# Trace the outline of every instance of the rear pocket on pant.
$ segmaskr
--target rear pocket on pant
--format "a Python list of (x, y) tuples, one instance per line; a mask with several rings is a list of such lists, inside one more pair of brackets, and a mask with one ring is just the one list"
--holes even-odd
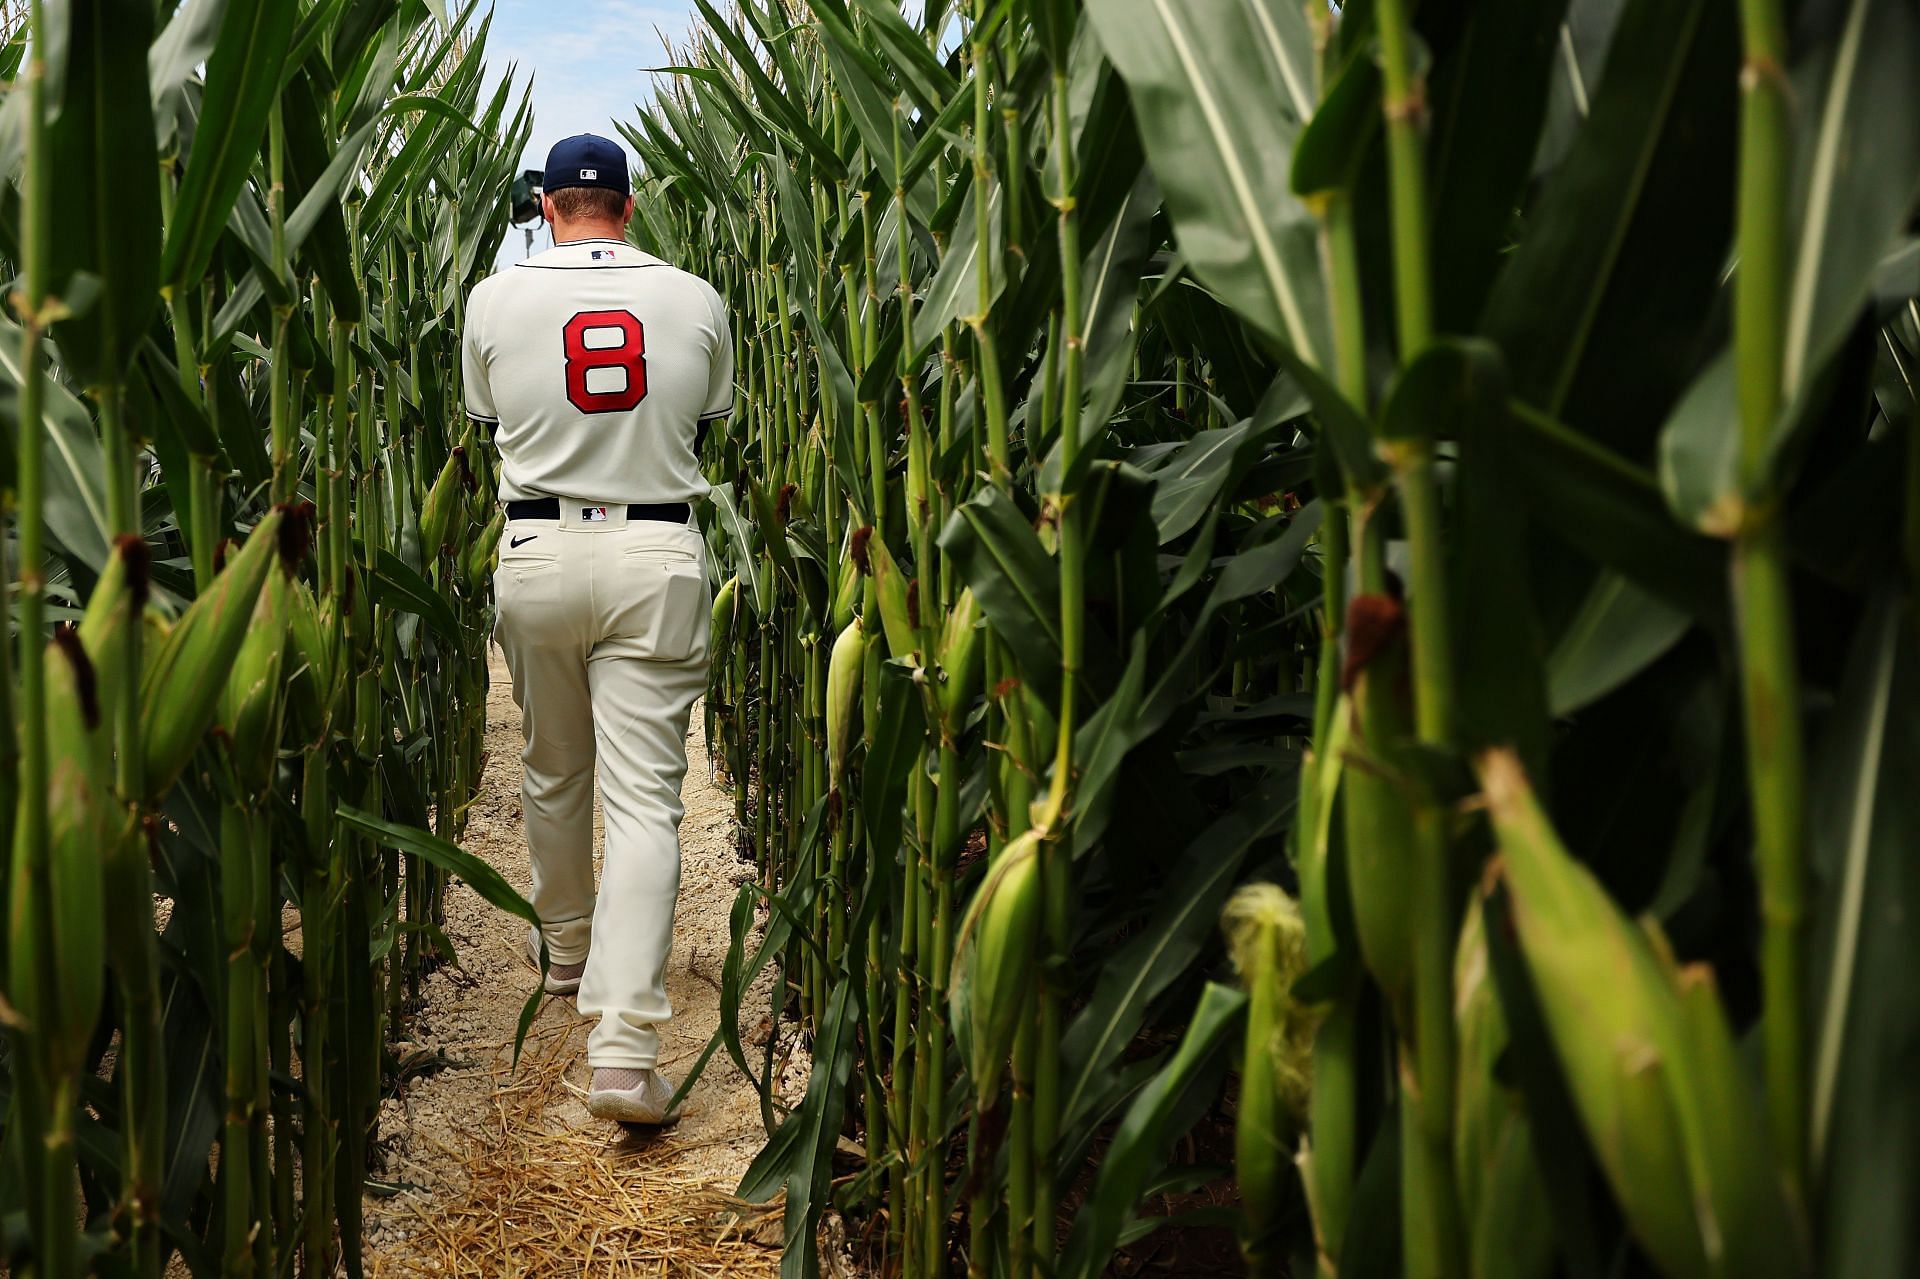
[(679, 662), (693, 657), (704, 642), (707, 613), (705, 570), (697, 557), (672, 548), (642, 547), (629, 550), (622, 556), (626, 601), (620, 615), (619, 634), (633, 646), (634, 655), (658, 661)]
[(531, 618), (538, 613), (550, 612), (559, 604), (561, 597), (561, 570), (557, 554), (550, 551), (525, 551), (511, 549), (502, 551), (495, 577), (495, 596), (502, 621), (512, 618)]

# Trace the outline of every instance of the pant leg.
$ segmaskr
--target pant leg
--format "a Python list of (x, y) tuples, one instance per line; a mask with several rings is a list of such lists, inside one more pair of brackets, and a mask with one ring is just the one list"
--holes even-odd
[(596, 940), (579, 990), (579, 1012), (600, 1018), (588, 1041), (588, 1061), (595, 1067), (649, 1068), (658, 1064), (659, 1026), (671, 1016), (665, 981), (680, 871), (678, 828), (683, 811), (679, 790), (687, 767), (685, 740), (692, 706), (706, 687), (709, 599), (697, 533), (671, 526), (637, 524), (629, 535), (596, 538), (595, 587), (605, 631), (587, 661), (600, 770), (605, 849), (594, 931)]
[(532, 871), (532, 903), (539, 913), (553, 963), (578, 963), (589, 953), (595, 900), (592, 854), (592, 809), (595, 745), (587, 669), (590, 616), (590, 547), (580, 538), (544, 524), (518, 525), (542, 530), (524, 548), (504, 549), (496, 583), (499, 618), (496, 633), (512, 676), (514, 702), (521, 709), (524, 746), (523, 810)]

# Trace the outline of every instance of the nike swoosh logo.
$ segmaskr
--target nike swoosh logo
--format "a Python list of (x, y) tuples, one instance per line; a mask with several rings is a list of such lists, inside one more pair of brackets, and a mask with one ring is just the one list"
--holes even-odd
[(510, 548), (517, 548), (522, 545), (535, 539), (536, 535), (529, 535), (525, 537), (512, 539), (509, 543)]

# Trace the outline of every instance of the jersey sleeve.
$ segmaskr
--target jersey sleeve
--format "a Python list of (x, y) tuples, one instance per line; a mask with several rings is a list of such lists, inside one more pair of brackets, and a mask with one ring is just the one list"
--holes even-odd
[(705, 290), (714, 325), (715, 343), (710, 369), (707, 395), (701, 415), (701, 421), (708, 422), (731, 414), (734, 401), (734, 351), (726, 309), (717, 292), (708, 285)]
[(482, 341), (485, 325), (485, 293), (483, 280), (469, 295), (462, 344), (463, 386), (466, 413), (470, 418), (489, 423), (498, 423), (498, 416), (490, 386), (488, 365), (484, 355)]

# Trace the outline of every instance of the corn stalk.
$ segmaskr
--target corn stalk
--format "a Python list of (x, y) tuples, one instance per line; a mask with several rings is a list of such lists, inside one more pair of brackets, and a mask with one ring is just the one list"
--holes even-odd
[[(1296, 6), (1284, 0), (1047, 0), (1008, 7), (746, 0), (726, 14), (709, 4), (627, 138), (643, 161), (637, 242), (714, 280), (739, 311), (740, 411), (705, 453), (716, 496), (706, 530), (722, 589), (708, 727), (758, 873), (737, 904), (728, 1007), (772, 967), (774, 1036), (755, 1058), (730, 1024), (715, 1039), (759, 1085), (772, 1139), (740, 1190), (787, 1197), (789, 1274), (813, 1271), (821, 1216), (839, 1210), (874, 1263), (901, 1275), (1094, 1275), (1160, 1228), (1196, 1250), (1207, 1228), (1181, 1212), (1210, 1174), (1167, 1152), (1233, 1130), (1242, 1251), (1251, 1274), (1368, 1272), (1394, 1254), (1407, 1275), (1607, 1273), (1647, 1261), (1669, 1275), (1810, 1274), (1821, 1256), (1861, 1257), (1842, 1218), (1911, 1259), (1911, 1231), (1846, 1207), (1821, 1185), (1860, 1184), (1809, 1131), (1881, 1160), (1912, 1149), (1843, 1101), (1836, 1080), (1868, 1081), (1915, 1025), (1910, 1006), (1864, 994), (1858, 975), (1899, 926), (1867, 904), (1868, 881), (1910, 904), (1888, 857), (1904, 802), (1873, 784), (1911, 754), (1869, 728), (1904, 698), (1913, 469), (1883, 453), (1914, 422), (1907, 290), (1892, 281), (1914, 218), (1915, 146), (1876, 168), (1846, 138), (1914, 136), (1915, 22), (1898, 4), (1856, 0), (1789, 40), (1775, 5), (1732, 14), (1702, 3)], [(1237, 899), (1245, 996), (1219, 986), (1216, 920), (1245, 880), (1279, 882)], [(779, 1096), (776, 1064), (795, 1038), (814, 1052), (806, 1096)], [(1769, 1045), (1762, 1078), (1731, 1047), (1754, 1026)], [(1673, 943), (1622, 926), (1642, 912), (1673, 929)], [(1770, 1134), (1733, 1120), (1748, 1103), (1772, 1116)], [(1803, 767), (1816, 738), (1848, 765)]]
[[(6, 1147), (33, 1162), (0, 1185), (0, 1212), (27, 1211), (16, 1267), (39, 1277), (77, 1275), (84, 1264), (156, 1277), (178, 1261), (197, 1274), (361, 1273), (360, 1201), (380, 1098), (399, 1079), (396, 1055), (423, 972), (452, 957), (441, 931), (449, 871), (523, 914), (525, 903), (456, 846), (481, 775), (496, 474), (460, 413), (458, 331), (463, 292), (490, 267), (531, 113), (510, 80), (481, 95), (485, 32), (470, 6), (445, 27), (411, 4), (375, 22), (335, 22), (325, 7), (232, 2), (206, 22), (198, 5), (156, 20), (150, 4), (36, 3), (0, 58), (26, 78), (0, 126), (0, 147), (21, 164), (21, 200), (0, 219), (0, 253), (24, 282), (0, 342), (13, 413), (7, 542), (18, 604), (8, 657), (10, 843)], [(55, 186), (78, 213), (52, 217)]]

